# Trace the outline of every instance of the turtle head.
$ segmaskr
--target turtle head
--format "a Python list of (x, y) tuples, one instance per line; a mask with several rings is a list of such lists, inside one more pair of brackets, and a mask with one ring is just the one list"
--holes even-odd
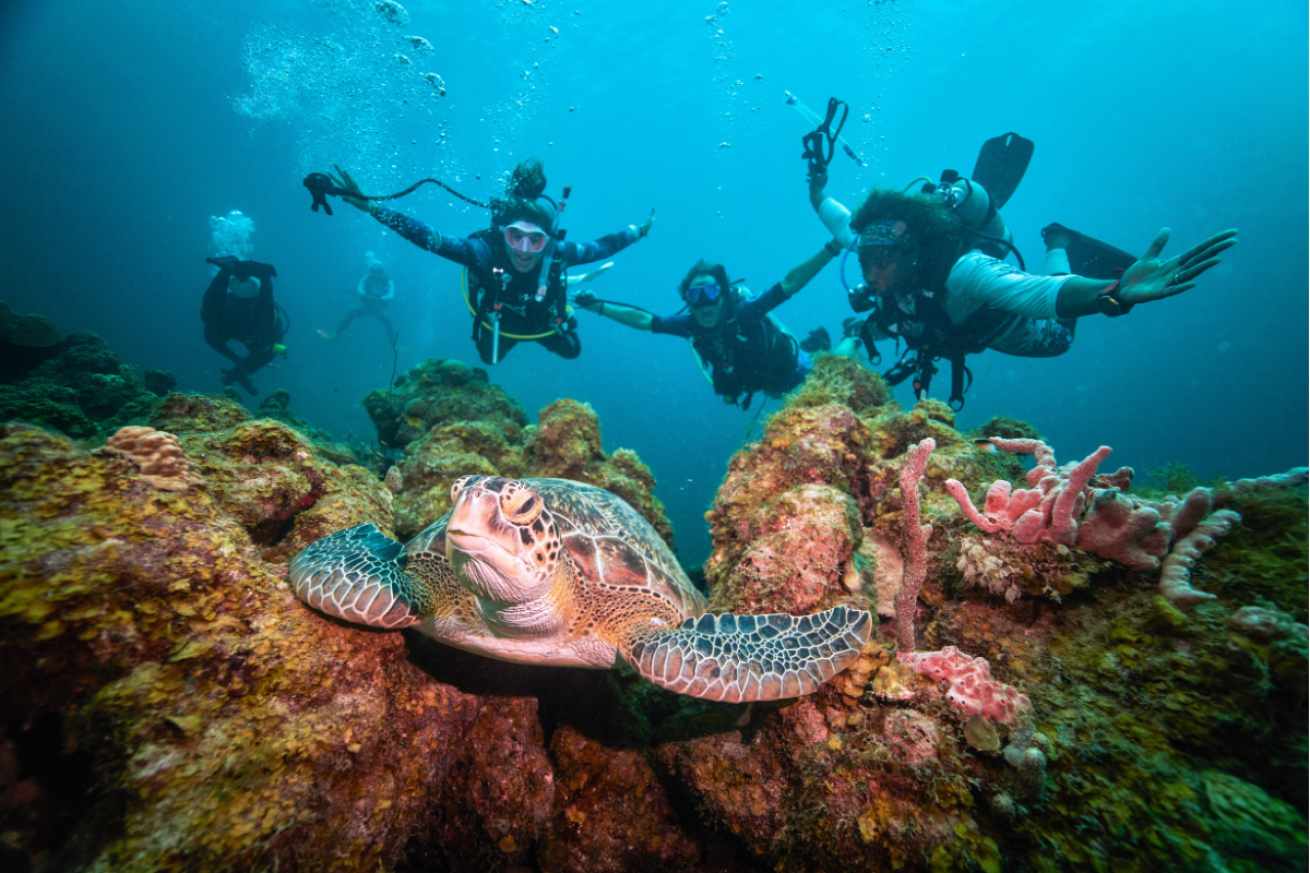
[(452, 487), (453, 508), (446, 529), (447, 556), (455, 572), (468, 588), (480, 598), (502, 604), (521, 603), (539, 598), (551, 589), (561, 560), (561, 541), (558, 527), (537, 490), (523, 481), (496, 477), (466, 476), (456, 481)]

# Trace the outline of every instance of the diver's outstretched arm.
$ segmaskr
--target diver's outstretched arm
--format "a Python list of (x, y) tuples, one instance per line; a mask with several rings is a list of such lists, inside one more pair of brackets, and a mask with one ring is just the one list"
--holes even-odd
[[(1220, 263), (1219, 254), (1237, 243), (1236, 230), (1228, 230), (1214, 235), (1181, 255), (1162, 261), (1157, 258), (1171, 236), (1169, 228), (1160, 231), (1141, 259), (1129, 267), (1117, 284), (1116, 298), (1128, 306), (1174, 296), (1195, 287), (1195, 278)], [(1057, 298), (1057, 314), (1062, 318), (1078, 317), (1099, 312), (1098, 297), (1110, 287), (1104, 281), (1073, 276), (1064, 283)]]
[(780, 283), (783, 293), (788, 297), (792, 296), (799, 291), (832, 260), (842, 249), (834, 242), (829, 242), (819, 251), (787, 273)]
[(650, 331), (653, 317), (651, 313), (642, 309), (610, 301), (599, 301), (592, 292), (582, 292), (577, 295), (574, 302), (578, 307), (605, 317), (638, 330)]

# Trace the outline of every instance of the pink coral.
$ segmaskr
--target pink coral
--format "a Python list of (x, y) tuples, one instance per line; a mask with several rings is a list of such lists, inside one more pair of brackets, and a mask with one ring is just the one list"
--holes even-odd
[[(1015, 541), (1027, 544), (1047, 539), (1082, 549), (1142, 572), (1164, 566), (1160, 583), (1161, 594), (1177, 607), (1186, 608), (1214, 597), (1191, 588), (1189, 572), (1197, 559), (1242, 518), (1232, 511), (1212, 511), (1231, 494), (1198, 486), (1184, 498), (1170, 496), (1155, 502), (1122, 493), (1131, 485), (1133, 469), (1125, 467), (1113, 474), (1096, 476), (1097, 465), (1112, 451), (1104, 446), (1078, 464), (1057, 468), (1051, 448), (1038, 440), (990, 439), (998, 448), (1034, 455), (1038, 464), (1026, 476), (1033, 490), (1011, 490), (1010, 482), (995, 481), (987, 492), (983, 513), (978, 511), (961, 481), (949, 479), (946, 486), (969, 520), (988, 533), (1009, 533)], [(1297, 486), (1306, 480), (1305, 468), (1297, 468), (1279, 476), (1234, 482), (1231, 489), (1238, 493), (1288, 485)]]
[(903, 501), (904, 533), (907, 554), (902, 587), (895, 597), (898, 649), (911, 653), (914, 648), (914, 620), (918, 595), (927, 572), (927, 558), (926, 545), (933, 529), (931, 525), (920, 525), (919, 497), (918, 488), (926, 469), (929, 458), (936, 446), (935, 440), (927, 437), (908, 452), (909, 456), (900, 481)]
[(202, 484), (203, 480), (194, 470), (182, 449), (176, 436), (167, 432), (157, 431), (149, 427), (135, 426), (120, 428), (108, 441), (103, 451), (124, 457), (140, 469), (141, 479), (157, 489), (182, 492), (194, 485)]
[(1032, 489), (1011, 490), (1010, 482), (996, 481), (989, 489), (982, 514), (975, 508), (964, 485), (953, 478), (946, 486), (970, 521), (986, 532), (1010, 534), (1017, 542), (1029, 544), (1045, 540), (1078, 547), (1138, 570), (1154, 569), (1166, 551), (1171, 535), (1169, 526), (1162, 521), (1160, 509), (1120, 492), (1131, 483), (1133, 471), (1125, 466), (1111, 475), (1096, 476), (1098, 466), (1112, 451), (1105, 445), (1079, 463), (1056, 467), (1052, 449), (1038, 440), (991, 439), (999, 449), (1034, 455), (1037, 465), (1026, 475)]
[(1241, 518), (1237, 513), (1227, 510), (1218, 510), (1206, 518), (1189, 533), (1178, 541), (1163, 563), (1160, 584), (1160, 593), (1176, 607), (1185, 608), (1209, 600), (1215, 599), (1214, 595), (1195, 590), (1191, 585), (1191, 569), (1203, 553), (1214, 546), (1216, 538), (1226, 534), (1234, 523), (1240, 522)]
[(1012, 686), (993, 680), (990, 676), (990, 663), (982, 657), (971, 657), (951, 645), (939, 651), (918, 653), (914, 652), (898, 652), (897, 659), (918, 673), (928, 675), (937, 682), (946, 681), (951, 683), (947, 698), (954, 705), (970, 715), (980, 715), (1001, 723), (1011, 723), (1019, 712), (1031, 707), (1029, 699)]

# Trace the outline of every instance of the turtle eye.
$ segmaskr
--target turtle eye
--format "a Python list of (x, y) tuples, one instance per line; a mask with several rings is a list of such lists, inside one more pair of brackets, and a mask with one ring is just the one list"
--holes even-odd
[(506, 520), (513, 524), (520, 525), (531, 524), (542, 512), (542, 502), (540, 498), (534, 491), (526, 489), (511, 489), (502, 493), (500, 499), (501, 510)]
[(464, 487), (473, 477), (471, 476), (462, 476), (453, 483), (451, 490), (451, 496), (452, 502), (457, 502), (460, 493)]

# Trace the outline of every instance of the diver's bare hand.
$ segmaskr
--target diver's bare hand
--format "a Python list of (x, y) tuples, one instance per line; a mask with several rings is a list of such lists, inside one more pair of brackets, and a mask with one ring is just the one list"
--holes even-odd
[(655, 210), (653, 207), (650, 214), (646, 220), (637, 226), (639, 237), (643, 238), (649, 235), (655, 221)]
[(371, 212), (371, 201), (367, 200), (358, 185), (346, 171), (337, 165), (333, 165), (338, 176), (332, 178), (335, 185), (342, 189), (341, 197), (344, 201), (360, 210)]
[(1142, 258), (1127, 269), (1120, 281), (1120, 297), (1125, 303), (1134, 304), (1171, 297), (1196, 287), (1195, 278), (1220, 263), (1219, 254), (1237, 243), (1237, 230), (1227, 230), (1212, 236), (1183, 254), (1161, 261), (1158, 256), (1170, 238), (1170, 229), (1164, 228), (1158, 234)]

